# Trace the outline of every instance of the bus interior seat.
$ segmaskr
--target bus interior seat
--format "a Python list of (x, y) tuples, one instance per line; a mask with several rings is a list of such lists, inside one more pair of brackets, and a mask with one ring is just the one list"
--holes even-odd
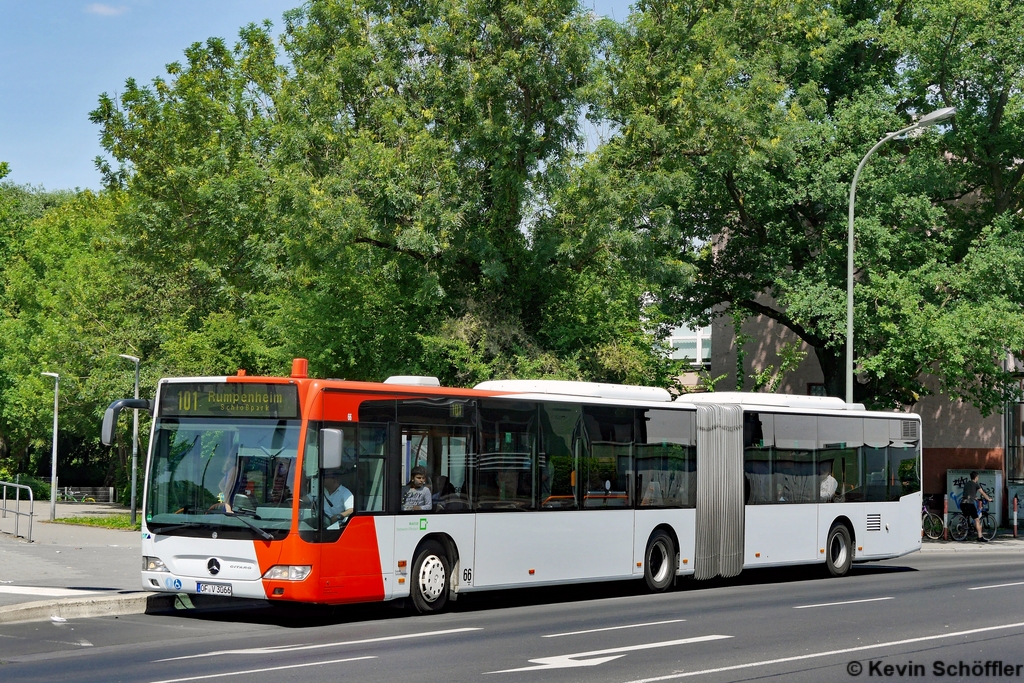
[(649, 481), (645, 492), (641, 500), (641, 506), (660, 506), (665, 505), (660, 482), (656, 480)]

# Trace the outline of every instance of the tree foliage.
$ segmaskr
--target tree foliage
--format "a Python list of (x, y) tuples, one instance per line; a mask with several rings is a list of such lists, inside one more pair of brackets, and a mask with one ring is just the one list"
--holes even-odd
[(907, 126), (914, 117), (944, 105), (959, 108), (952, 125), (894, 142), (874, 155), (858, 186), (856, 232), (855, 350), (859, 367), (854, 399), (878, 406), (910, 405), (927, 392), (926, 375), (936, 375), (943, 392), (970, 400), (987, 413), (1013, 392), (1011, 378), (1000, 366), (1006, 350), (1022, 349), (1024, 322), (1021, 309), (1021, 134), (1021, 13), (1013, 2), (824, 3), (802, 0), (772, 0), (754, 3), (642, 1), (612, 42), (602, 113), (616, 124), (616, 133), (596, 154), (594, 165), (626, 186), (615, 206), (622, 230), (650, 237), (665, 253), (692, 267), (693, 279), (664, 294), (659, 302), (671, 318), (704, 320), (727, 307), (743, 316), (764, 315), (786, 326), (814, 350), (831, 396), (844, 394), (846, 211), (850, 181), (861, 156), (888, 131)]
[[(286, 14), (279, 37), (269, 23), (244, 27), (233, 44), (217, 38), (194, 44), (150, 84), (129, 80), (118, 97), (102, 95), (91, 116), (101, 133), (103, 192), (50, 192), (0, 182), (0, 469), (38, 471), (47, 463), (52, 384), (40, 371), (61, 374), (61, 447), (73, 476), (125, 485), (127, 431), (112, 455), (98, 446), (99, 415), (110, 400), (131, 392), (132, 371), (119, 352), (142, 357), (144, 395), (160, 376), (286, 372), (292, 356), (308, 357), (314, 375), (379, 380), (391, 374), (432, 374), (461, 387), (491, 378), (544, 377), (673, 386), (682, 368), (660, 345), (672, 327), (684, 322), (703, 324), (722, 312), (773, 317), (810, 345), (835, 396), (843, 393), (846, 207), (849, 182), (860, 157), (883, 134), (938, 106), (958, 106), (953, 124), (889, 144), (874, 157), (860, 181), (857, 203), (857, 399), (880, 407), (911, 403), (924, 393), (928, 373), (938, 378), (942, 390), (992, 410), (1011, 392), (1002, 353), (1024, 347), (1022, 210), (1022, 15), (1010, 0), (822, 3), (816, 0), (641, 0), (624, 25), (596, 19), (573, 0), (314, 0)], [(588, 119), (611, 133), (585, 150), (580, 126)], [(780, 375), (764, 368), (753, 381), (772, 389)], [(800, 360), (796, 346), (787, 348), (780, 373)]]

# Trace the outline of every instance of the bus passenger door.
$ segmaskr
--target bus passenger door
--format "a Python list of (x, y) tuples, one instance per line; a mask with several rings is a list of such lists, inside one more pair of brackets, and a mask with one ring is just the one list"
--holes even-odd
[[(319, 527), (320, 555), (320, 586), (325, 602), (334, 603), (357, 602), (387, 599), (393, 591), (392, 583), (394, 523), (392, 518), (383, 516), (387, 465), (384, 455), (387, 431), (385, 425), (324, 422), (322, 432), (341, 433), (342, 452), (340, 466), (334, 461), (321, 460), (329, 466), (320, 469), (316, 480), (311, 479), (307, 487), (316, 500), (312, 509), (315, 516), (307, 521), (311, 527)], [(343, 511), (345, 503), (352, 506), (353, 514), (339, 520), (327, 513)], [(319, 438), (317, 444), (326, 451), (328, 439)], [(312, 438), (307, 443), (307, 454), (314, 450)]]

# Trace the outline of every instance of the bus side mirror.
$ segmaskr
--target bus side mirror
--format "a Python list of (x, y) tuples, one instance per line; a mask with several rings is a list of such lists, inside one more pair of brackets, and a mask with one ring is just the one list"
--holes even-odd
[(325, 428), (321, 430), (321, 434), (322, 446), (320, 451), (321, 457), (320, 465), (322, 469), (337, 469), (341, 467), (342, 461), (343, 435), (342, 430)]
[(106, 446), (110, 446), (113, 442), (118, 418), (121, 410), (126, 408), (143, 410), (152, 413), (153, 409), (153, 405), (151, 401), (146, 399), (139, 399), (129, 398), (116, 400), (109, 405), (105, 412), (102, 425), (101, 434), (101, 441)]

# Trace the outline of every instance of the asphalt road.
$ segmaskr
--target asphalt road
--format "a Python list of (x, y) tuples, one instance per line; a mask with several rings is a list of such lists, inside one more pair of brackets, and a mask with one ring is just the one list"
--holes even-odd
[(0, 681), (139, 682), (229, 681), (264, 682), (406, 681), (419, 683), (465, 681), (700, 681), (1000, 680), (1024, 680), (1024, 557), (1019, 553), (987, 552), (983, 554), (918, 554), (882, 563), (859, 565), (844, 579), (823, 579), (821, 568), (752, 571), (730, 581), (684, 582), (671, 594), (646, 595), (640, 582), (501, 592), (462, 597), (449, 613), (427, 617), (414, 616), (392, 604), (326, 609), (272, 609), (259, 606), (220, 612), (183, 611), (171, 616), (129, 616), (0, 626)]

